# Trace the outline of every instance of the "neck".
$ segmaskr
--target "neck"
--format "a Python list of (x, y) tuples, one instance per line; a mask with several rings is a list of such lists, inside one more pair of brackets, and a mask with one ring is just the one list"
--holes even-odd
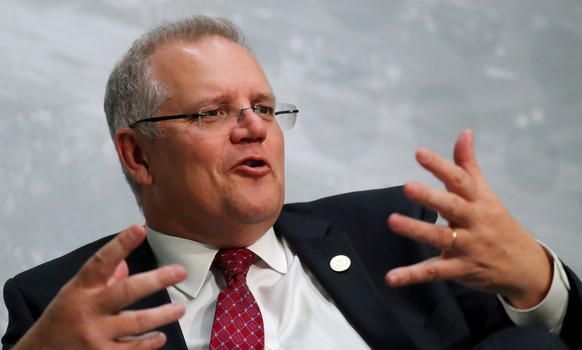
[(188, 225), (183, 225), (177, 222), (173, 222), (165, 220), (159, 220), (151, 219), (146, 216), (146, 224), (151, 228), (161, 233), (194, 241), (220, 249), (225, 248), (237, 248), (248, 247), (254, 243), (267, 232), (274, 222), (263, 222), (256, 224), (229, 224), (224, 222), (207, 224), (199, 223)]

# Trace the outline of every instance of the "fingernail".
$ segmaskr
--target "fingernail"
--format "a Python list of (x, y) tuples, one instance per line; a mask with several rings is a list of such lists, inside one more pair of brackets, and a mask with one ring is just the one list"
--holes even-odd
[(409, 181), (406, 185), (409, 195), (411, 195), (416, 196), (420, 191), (420, 186), (417, 182), (413, 181)]
[(181, 265), (179, 265), (179, 275), (181, 278), (185, 278), (187, 275), (187, 271), (185, 267)]
[(176, 278), (180, 278), (180, 279), (185, 277), (187, 273), (186, 269), (181, 265), (177, 264), (173, 265), (171, 265), (171, 271)]
[(132, 238), (137, 239), (137, 238), (141, 238), (142, 233), (141, 228), (137, 225), (133, 225), (129, 227), (128, 231), (129, 231)]
[(398, 274), (393, 273), (389, 273), (386, 278), (387, 282), (391, 285), (397, 285), (399, 279), (397, 275)]
[(428, 163), (431, 159), (431, 155), (427, 148), (420, 148), (417, 153), (417, 158), (419, 162), (424, 163)]
[(401, 214), (396, 213), (392, 213), (389, 217), (388, 220), (388, 222), (391, 228), (395, 230), (398, 230), (401, 226), (401, 219), (400, 221)]
[(171, 305), (173, 305), (173, 307), (174, 311), (178, 314), (184, 313), (185, 311), (185, 306), (181, 304), (176, 303)]

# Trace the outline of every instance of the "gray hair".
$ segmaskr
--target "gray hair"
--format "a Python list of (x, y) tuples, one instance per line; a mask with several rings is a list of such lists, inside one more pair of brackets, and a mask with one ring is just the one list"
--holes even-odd
[[(137, 120), (153, 116), (156, 110), (161, 107), (172, 93), (168, 88), (154, 78), (150, 70), (150, 59), (158, 47), (171, 41), (180, 40), (192, 42), (211, 36), (220, 36), (247, 48), (246, 39), (238, 27), (227, 19), (202, 16), (196, 16), (173, 22), (164, 23), (148, 31), (135, 41), (130, 48), (113, 69), (107, 82), (104, 103), (104, 108), (111, 137), (114, 139), (116, 132), (121, 128), (128, 127)], [(157, 138), (161, 137), (160, 129), (153, 123), (143, 123), (133, 127), (150, 138)], [(122, 167), (125, 176), (140, 206), (139, 187)]]

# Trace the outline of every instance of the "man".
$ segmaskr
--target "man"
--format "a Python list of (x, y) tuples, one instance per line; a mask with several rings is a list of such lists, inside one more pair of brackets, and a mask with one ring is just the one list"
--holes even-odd
[[(258, 62), (245, 46), (239, 30), (228, 21), (200, 16), (158, 27), (137, 40), (111, 74), (107, 88), (105, 108), (110, 129), (124, 171), (146, 219), (146, 228), (134, 226), (114, 237), (108, 237), (21, 274), (5, 283), (5, 298), (11, 319), (3, 340), (4, 348), (25, 349), (153, 349), (161, 347), (172, 349), (229, 348), (243, 336), (246, 348), (346, 348), (443, 349), (492, 348), (496, 342), (543, 348), (566, 348), (560, 340), (549, 333), (559, 334), (572, 349), (580, 345), (582, 322), (580, 280), (512, 218), (482, 177), (472, 151), (473, 132), (465, 131), (455, 143), (455, 165), (426, 149), (417, 151), (417, 161), (445, 184), (446, 190), (436, 190), (411, 181), (403, 187), (349, 194), (284, 207), (284, 146), (281, 124), (276, 122), (276, 111), (293, 115), (293, 108), (277, 110), (273, 92)], [(239, 313), (253, 313), (250, 335), (235, 327), (231, 336), (221, 338), (221, 319), (226, 296), (239, 290), (250, 300)], [(227, 263), (215, 261), (235, 248), (243, 248), (251, 269), (226, 283), (221, 271)], [(440, 213), (449, 223), (448, 227), (433, 225), (436, 215), (424, 206)], [(239, 314), (235, 314), (223, 328), (232, 327)], [(544, 328), (512, 327), (516, 324)]]

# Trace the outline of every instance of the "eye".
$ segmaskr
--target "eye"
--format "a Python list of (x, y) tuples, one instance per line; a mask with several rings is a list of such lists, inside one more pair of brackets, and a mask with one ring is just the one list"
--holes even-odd
[(227, 107), (225, 106), (212, 106), (214, 107), (209, 107), (201, 109), (199, 115), (203, 119), (210, 121), (211, 120), (216, 120), (221, 119), (227, 116), (228, 112)]
[(257, 114), (264, 117), (273, 117), (274, 115), (274, 108), (264, 105), (260, 105), (258, 104), (253, 107), (253, 111)]

